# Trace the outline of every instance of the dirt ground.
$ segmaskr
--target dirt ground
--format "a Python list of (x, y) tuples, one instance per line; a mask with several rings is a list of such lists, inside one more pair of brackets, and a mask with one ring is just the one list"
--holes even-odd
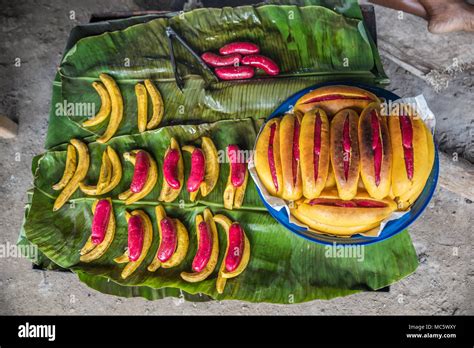
[[(391, 286), (390, 292), (362, 293), (329, 301), (318, 300), (298, 305), (251, 304), (238, 301), (229, 301), (202, 303), (182, 303), (175, 299), (148, 301), (140, 298), (126, 299), (101, 294), (86, 287), (71, 273), (33, 271), (30, 262), (22, 258), (0, 258), (0, 314), (166, 314), (170, 315), (215, 314), (276, 314), (280, 315), (312, 314), (345, 315), (368, 314), (431, 314), (459, 315), (474, 314), (472, 244), (473, 207), (472, 202), (439, 188), (426, 212), (410, 229), (421, 265), (414, 274)], [(42, 152), (46, 133), (51, 96), (51, 84), (70, 30), (79, 23), (87, 23), (91, 13), (132, 9), (137, 10), (150, 5), (150, 1), (93, 1), (0, 1), (0, 7), (0, 113), (19, 120), (19, 136), (13, 140), (0, 140), (0, 244), (16, 243), (23, 216), (26, 190), (32, 186), (31, 161), (33, 156)], [(472, 162), (474, 158), (473, 124), (474, 80), (472, 71), (464, 71), (451, 78), (447, 89), (437, 92), (424, 81), (383, 57), (385, 69), (392, 82), (387, 88), (402, 96), (424, 95), (438, 120), (436, 137), (441, 149), (450, 153), (455, 151)], [(390, 22), (397, 12), (377, 8), (378, 28), (390, 28)], [(414, 19), (419, 22), (417, 36), (429, 35), (422, 20)], [(391, 34), (385, 30), (384, 38)], [(18, 58), (21, 64), (15, 67)], [(473, 40), (466, 34), (466, 40)]]

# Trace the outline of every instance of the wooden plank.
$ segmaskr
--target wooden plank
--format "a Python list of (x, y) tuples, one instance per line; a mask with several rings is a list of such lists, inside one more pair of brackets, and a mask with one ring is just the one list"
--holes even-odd
[(2, 115), (0, 115), (0, 138), (8, 139), (15, 138), (17, 134), (18, 128), (18, 124), (13, 121), (7, 117)]

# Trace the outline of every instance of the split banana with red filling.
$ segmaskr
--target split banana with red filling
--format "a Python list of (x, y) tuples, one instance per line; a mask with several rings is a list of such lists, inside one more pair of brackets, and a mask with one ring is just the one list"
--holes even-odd
[(433, 166), (435, 154), (433, 139), (431, 133), (423, 121), (414, 111), (412, 115), (401, 115), (403, 116), (391, 115), (389, 118), (389, 127), (392, 149), (393, 149), (392, 176), (392, 182), (391, 187), (392, 193), (399, 205), (399, 209), (404, 210), (412, 204), (421, 193), (430, 174)]
[(219, 176), (219, 166), (217, 150), (210, 137), (201, 137), (201, 148), (190, 145), (183, 146), (182, 150), (191, 154), (191, 166), (189, 175), (186, 186), (191, 201), (195, 201), (195, 200), (200, 190), (202, 197), (205, 197), (213, 190), (217, 183)]
[(330, 116), (334, 115), (338, 112), (346, 108), (350, 108), (360, 112), (372, 102), (380, 102), (377, 96), (370, 92), (360, 88), (351, 86), (336, 85), (319, 88), (301, 97), (295, 104), (295, 110), (300, 111), (304, 113), (316, 108), (321, 108)]
[(169, 268), (178, 266), (184, 259), (188, 250), (189, 238), (187, 230), (181, 221), (167, 216), (163, 206), (159, 205), (155, 208), (156, 219), (158, 227), (160, 242), (155, 258), (148, 267), (148, 271), (153, 272), (160, 268)]
[(132, 150), (131, 152), (127, 152), (123, 155), (125, 160), (131, 162), (134, 166), (134, 171), (131, 183), (129, 189), (118, 196), (120, 200), (124, 200), (126, 205), (129, 205), (138, 201), (148, 195), (153, 190), (158, 178), (158, 171), (156, 162), (150, 154), (143, 150)]
[(128, 243), (127, 251), (122, 255), (113, 260), (117, 263), (127, 263), (121, 273), (121, 278), (125, 279), (135, 272), (142, 263), (148, 252), (153, 240), (153, 229), (151, 221), (148, 215), (142, 210), (135, 210), (131, 212), (126, 211), (125, 216), (128, 227)]
[(91, 234), (86, 243), (80, 251), (80, 261), (88, 263), (100, 258), (109, 248), (114, 238), (115, 234), (116, 225), (112, 202), (110, 198), (95, 200), (92, 206), (93, 219), (92, 222)]

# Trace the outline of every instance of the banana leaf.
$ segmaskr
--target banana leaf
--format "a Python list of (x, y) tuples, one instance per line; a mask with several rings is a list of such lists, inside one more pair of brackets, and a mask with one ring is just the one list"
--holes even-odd
[[(223, 208), (222, 195), (228, 172), (228, 165), (223, 164), (218, 185), (209, 196), (191, 204), (184, 189), (176, 202), (164, 204), (169, 215), (180, 219), (188, 228), (190, 235), (190, 251), (181, 266), (170, 269), (160, 269), (154, 273), (147, 272), (146, 267), (152, 261), (158, 247), (158, 239), (154, 240), (152, 247), (140, 269), (126, 280), (120, 279), (121, 266), (114, 263), (113, 258), (123, 254), (127, 241), (127, 227), (124, 216), (125, 209), (143, 208), (152, 219), (156, 231), (156, 222), (153, 209), (156, 205), (162, 178), (155, 188), (145, 199), (127, 208), (117, 199), (113, 200), (117, 224), (116, 236), (108, 252), (95, 263), (85, 264), (79, 262), (79, 251), (89, 236), (92, 217), (91, 206), (94, 199), (77, 191), (68, 205), (53, 214), (52, 207), (56, 194), (49, 186), (61, 177), (65, 159), (65, 151), (48, 151), (38, 160), (35, 179), (35, 191), (25, 227), (26, 237), (55, 263), (62, 267), (109, 279), (123, 285), (181, 289), (190, 294), (202, 293), (216, 299), (239, 299), (248, 301), (285, 303), (306, 301), (316, 298), (328, 298), (345, 295), (362, 290), (381, 288), (412, 272), (416, 266), (416, 257), (407, 232), (377, 245), (365, 247), (363, 262), (355, 258), (327, 258), (328, 248), (307, 241), (289, 233), (266, 212), (260, 201), (254, 184), (250, 181), (242, 210), (228, 211)], [(252, 256), (247, 270), (237, 278), (229, 280), (226, 290), (222, 295), (217, 294), (215, 287), (216, 274), (201, 283), (189, 284), (180, 279), (179, 272), (189, 270), (196, 245), (193, 220), (207, 205), (215, 214), (222, 213), (245, 226), (252, 248)], [(256, 136), (258, 127), (252, 119), (224, 120), (209, 124), (169, 126), (141, 134), (123, 136), (112, 139), (109, 145), (121, 153), (137, 148), (147, 149), (157, 160), (162, 168), (162, 156), (172, 136), (182, 144), (193, 144), (201, 135), (211, 136), (218, 149), (222, 149), (229, 143), (237, 143), (244, 149), (251, 148)], [(105, 146), (92, 141), (89, 145), (92, 164), (89, 173), (92, 181), (96, 180), (101, 156)], [(125, 189), (130, 182), (133, 168), (123, 162), (125, 172), (123, 182), (111, 193), (112, 198)], [(220, 230), (220, 245), (225, 247), (225, 234)], [(189, 156), (185, 156), (185, 168), (189, 168)]]
[[(108, 144), (119, 153), (139, 148), (149, 151), (162, 169), (163, 154), (173, 136), (182, 144), (199, 144), (199, 137), (205, 135), (211, 137), (221, 152), (229, 143), (239, 144), (243, 149), (252, 150), (260, 126), (267, 115), (290, 95), (313, 84), (330, 80), (355, 80), (360, 82), (379, 83), (386, 79), (377, 52), (361, 21), (360, 11), (355, 1), (326, 1), (304, 2), (323, 6), (247, 6), (219, 9), (200, 9), (180, 15), (111, 22), (110, 26), (93, 27), (94, 36), (84, 37), (84, 31), (76, 31), (74, 43), (64, 57), (54, 82), (51, 112), (46, 144), (48, 151), (33, 160), (34, 188), (22, 233), (21, 243), (31, 243), (39, 248), (45, 264), (74, 271), (82, 282), (99, 291), (125, 297), (140, 296), (150, 299), (172, 296), (194, 301), (213, 299), (236, 299), (254, 302), (297, 303), (319, 298), (331, 298), (384, 287), (412, 273), (417, 267), (416, 255), (407, 231), (388, 240), (364, 248), (363, 259), (327, 257), (328, 248), (305, 240), (290, 233), (268, 214), (261, 202), (253, 182), (249, 181), (243, 207), (235, 212), (223, 209), (222, 195), (229, 171), (228, 164), (222, 164), (218, 184), (211, 194), (192, 203), (184, 189), (175, 202), (164, 204), (168, 214), (181, 220), (187, 226), (190, 236), (189, 254), (179, 267), (148, 272), (146, 268), (155, 255), (158, 245), (156, 222), (154, 211), (163, 179), (161, 174), (155, 189), (141, 201), (127, 208), (115, 197), (129, 187), (133, 170), (131, 165), (123, 161), (124, 175), (118, 187), (108, 194), (113, 200), (117, 224), (116, 236), (106, 255), (88, 265), (79, 261), (79, 252), (90, 234), (92, 216), (91, 207), (94, 197), (88, 197), (77, 191), (62, 209), (53, 213), (52, 208), (57, 193), (50, 188), (62, 176), (66, 155), (66, 143), (73, 137), (82, 139), (88, 143), (91, 159), (87, 182), (97, 182), (102, 153), (107, 146), (94, 142), (105, 126), (87, 130), (80, 125), (87, 117), (79, 112), (61, 113), (67, 106), (82, 103), (101, 104), (91, 85), (103, 71), (115, 78), (125, 99), (124, 119), (117, 134)], [(251, 260), (245, 272), (236, 278), (228, 280), (224, 294), (216, 294), (215, 283), (218, 266), (212, 276), (203, 282), (191, 284), (181, 280), (180, 271), (189, 271), (196, 246), (194, 219), (206, 207), (243, 224), (252, 247)], [(196, 51), (215, 50), (226, 42), (241, 39), (257, 42), (265, 53), (280, 63), (284, 75), (277, 78), (260, 78), (244, 82), (218, 82), (205, 72), (190, 54), (181, 47), (175, 47), (179, 71), (186, 83), (181, 92), (174, 79), (165, 32), (166, 26), (172, 26)], [(123, 281), (120, 276), (123, 265), (114, 264), (113, 259), (123, 253), (127, 243), (127, 228), (124, 216), (125, 209), (144, 209), (152, 220), (154, 227), (154, 241), (145, 261), (133, 275)], [(139, 134), (137, 129), (134, 84), (146, 78), (152, 79), (164, 97), (165, 115), (159, 129)], [(219, 227), (219, 239), (222, 250), (225, 246), (225, 235)], [(189, 171), (189, 156), (185, 155), (185, 172)], [(98, 33), (108, 28), (120, 30)], [(347, 57), (349, 66), (343, 63)]]
[[(126, 115), (136, 115), (136, 99), (133, 85), (146, 78), (152, 79), (159, 88), (163, 96), (166, 107), (163, 125), (199, 123), (203, 120), (210, 122), (222, 119), (261, 118), (267, 115), (293, 93), (316, 83), (332, 80), (355, 80), (361, 82), (375, 83), (386, 81), (377, 51), (361, 20), (347, 17), (321, 6), (285, 6), (267, 5), (258, 7), (247, 6), (219, 9), (199, 9), (169, 18), (158, 18), (120, 30), (80, 39), (65, 55), (54, 86), (62, 91), (60, 97), (53, 101), (52, 118), (58, 118), (57, 111), (64, 105), (79, 105), (86, 102), (99, 106), (100, 101), (91, 84), (101, 72), (107, 72), (116, 79), (123, 95)], [(165, 30), (169, 25), (192, 47), (199, 53), (209, 50), (216, 50), (225, 43), (236, 40), (249, 40), (259, 44), (263, 53), (278, 61), (283, 74), (275, 78), (263, 78), (238, 83), (217, 81), (205, 71), (192, 55), (179, 44), (174, 44), (179, 71), (186, 84), (182, 92), (175, 83)], [(60, 132), (54, 124), (49, 127), (46, 147), (50, 148), (68, 141), (71, 136), (84, 137), (96, 137), (104, 131), (105, 125), (86, 130), (80, 126), (87, 116), (76, 110), (71, 110), (67, 117), (78, 127), (70, 133)], [(121, 125), (117, 135), (137, 133), (136, 117), (127, 117)]]

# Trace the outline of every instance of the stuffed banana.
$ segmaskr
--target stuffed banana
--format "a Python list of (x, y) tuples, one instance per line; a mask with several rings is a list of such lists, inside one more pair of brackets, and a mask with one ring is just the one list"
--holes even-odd
[(147, 254), (152, 243), (153, 237), (153, 229), (151, 221), (148, 215), (142, 210), (135, 210), (130, 213), (126, 211), (125, 216), (127, 221), (128, 231), (128, 247), (126, 252), (113, 260), (117, 263), (127, 263), (121, 273), (121, 278), (125, 279), (131, 275), (141, 265)]
[(160, 241), (158, 249), (155, 257), (151, 264), (147, 267), (150, 272), (156, 271), (160, 267), (165, 268), (169, 268), (177, 266), (183, 261), (187, 253), (189, 242), (188, 232), (183, 224), (177, 219), (173, 219), (167, 216), (163, 206), (159, 205), (155, 208), (156, 217), (158, 228)]

